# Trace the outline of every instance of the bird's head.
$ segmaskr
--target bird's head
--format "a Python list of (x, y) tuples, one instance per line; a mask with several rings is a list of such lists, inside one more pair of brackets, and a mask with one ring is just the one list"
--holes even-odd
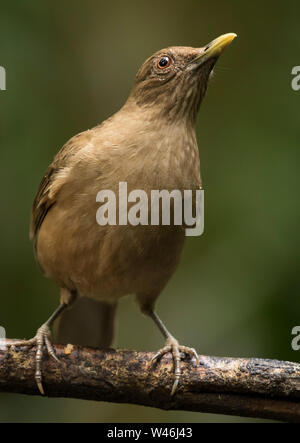
[(137, 74), (135, 83), (130, 96), (130, 100), (134, 100), (139, 107), (146, 107), (156, 112), (155, 113), (173, 120), (178, 118), (187, 119), (194, 122), (200, 105), (206, 91), (209, 79), (215, 64), (223, 50), (229, 45), (236, 36), (236, 34), (228, 33), (217, 38), (207, 45), (201, 48), (183, 47), (175, 46), (158, 51), (144, 62)]

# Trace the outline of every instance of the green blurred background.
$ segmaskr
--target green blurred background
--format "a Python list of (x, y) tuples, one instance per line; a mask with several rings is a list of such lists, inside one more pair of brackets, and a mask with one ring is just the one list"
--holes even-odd
[[(291, 328), (300, 324), (299, 233), (299, 147), (300, 133), (299, 114), (300, 94), (291, 89), (291, 67), (300, 65), (299, 2), (274, 0), (245, 2), (216, 0), (209, 2), (187, 0), (143, 1), (44, 0), (0, 1), (0, 64), (7, 70), (7, 90), (0, 92), (0, 166), (1, 217), (0, 222), (1, 254), (0, 259), (1, 281), (0, 324), (6, 328), (8, 338), (31, 337), (58, 304), (58, 291), (54, 284), (42, 276), (34, 261), (28, 230), (31, 205), (42, 176), (57, 150), (73, 135), (97, 124), (119, 109), (127, 97), (139, 65), (155, 51), (170, 45), (202, 46), (224, 32), (236, 32), (238, 37), (220, 60), (198, 118), (197, 129), (205, 194), (205, 233), (201, 238), (188, 238), (180, 266), (158, 302), (158, 312), (181, 343), (196, 347), (199, 353), (235, 357), (262, 357), (298, 361), (300, 354), (291, 349)], [(0, 421), (219, 421), (237, 421), (241, 419), (213, 415), (182, 412), (168, 412), (136, 406), (0, 394)], [(156, 351), (163, 343), (158, 329), (141, 315), (131, 296), (120, 302), (115, 347)]]

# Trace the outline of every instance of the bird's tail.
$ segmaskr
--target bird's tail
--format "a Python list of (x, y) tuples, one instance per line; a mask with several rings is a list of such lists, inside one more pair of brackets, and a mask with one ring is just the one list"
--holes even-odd
[(62, 344), (70, 344), (102, 348), (108, 348), (112, 343), (114, 331), (114, 320), (116, 309), (116, 304), (110, 305), (95, 301), (86, 297), (78, 297), (68, 310), (61, 314), (54, 327), (54, 342)]

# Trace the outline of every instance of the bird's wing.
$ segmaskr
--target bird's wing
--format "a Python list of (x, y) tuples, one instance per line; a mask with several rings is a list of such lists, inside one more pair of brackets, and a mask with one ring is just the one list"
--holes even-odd
[(31, 214), (30, 229), (30, 238), (33, 240), (35, 249), (38, 232), (48, 212), (56, 202), (57, 196), (60, 190), (64, 184), (71, 168), (72, 162), (72, 158), (82, 147), (88, 143), (91, 138), (91, 131), (86, 131), (75, 136), (68, 141), (55, 156), (54, 159), (48, 168), (41, 182), (36, 196), (34, 200)]
[(56, 169), (51, 164), (48, 168), (41, 182), (36, 196), (34, 200), (32, 209), (30, 225), (30, 238), (35, 240), (35, 238), (44, 219), (48, 211), (54, 203), (55, 199), (49, 199), (49, 193), (53, 179)]

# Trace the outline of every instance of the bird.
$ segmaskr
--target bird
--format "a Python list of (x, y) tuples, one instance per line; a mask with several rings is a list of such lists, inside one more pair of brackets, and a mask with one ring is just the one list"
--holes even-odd
[(180, 345), (178, 341), (169, 331), (155, 310), (155, 302), (173, 274), (179, 262), (185, 239), (184, 226), (171, 225), (99, 225), (96, 221), (96, 213), (99, 206), (96, 200), (97, 193), (103, 188), (117, 192), (119, 182), (127, 182), (128, 190), (141, 189), (149, 195), (152, 189), (179, 190), (195, 190), (203, 188), (200, 170), (199, 152), (195, 129), (196, 118), (215, 65), (222, 52), (237, 36), (233, 33), (226, 33), (203, 47), (172, 46), (158, 51), (146, 60), (137, 72), (134, 84), (127, 100), (120, 110), (100, 124), (71, 138), (56, 155), (44, 175), (33, 203), (30, 225), (30, 237), (33, 241), (35, 257), (43, 273), (55, 281), (60, 289), (60, 305), (38, 330), (32, 339), (15, 341), (14, 346), (36, 346), (35, 363), (35, 379), (40, 393), (45, 395), (42, 373), (42, 363), (44, 350), (58, 362), (51, 340), (51, 328), (55, 322), (57, 342), (107, 348), (112, 342), (117, 303), (120, 297), (131, 294), (135, 296), (141, 312), (152, 319), (164, 337), (165, 341), (164, 347), (155, 354), (152, 360), (153, 365), (166, 353), (171, 353), (174, 366), (171, 396), (176, 392), (180, 378), (182, 354), (189, 355), (199, 364), (199, 359), (195, 349)]

